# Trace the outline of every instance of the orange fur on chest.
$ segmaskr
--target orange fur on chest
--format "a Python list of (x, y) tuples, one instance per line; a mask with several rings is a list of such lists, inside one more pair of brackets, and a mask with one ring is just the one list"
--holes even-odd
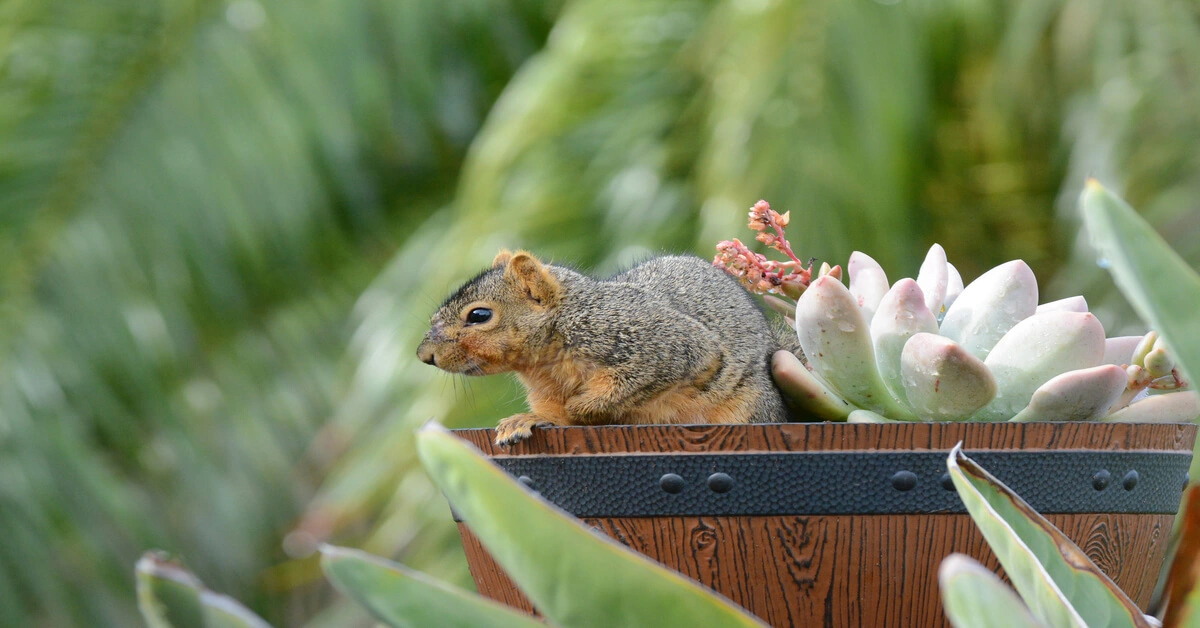
[(518, 370), (518, 377), (527, 390), (530, 408), (532, 412), (562, 425), (569, 425), (565, 405), (572, 397), (581, 393), (594, 377), (598, 368), (591, 366), (584, 366), (568, 361), (549, 364), (542, 364), (536, 367)]

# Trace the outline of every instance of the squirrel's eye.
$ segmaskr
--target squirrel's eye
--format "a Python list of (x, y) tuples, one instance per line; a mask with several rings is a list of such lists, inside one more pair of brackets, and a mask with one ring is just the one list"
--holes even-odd
[(475, 308), (468, 313), (466, 319), (466, 324), (478, 324), (488, 322), (492, 317), (493, 313), (491, 309), (485, 308)]

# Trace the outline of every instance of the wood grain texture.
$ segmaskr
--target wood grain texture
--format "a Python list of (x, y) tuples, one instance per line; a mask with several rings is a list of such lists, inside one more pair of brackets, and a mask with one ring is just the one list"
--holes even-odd
[(811, 451), (879, 450), (948, 451), (961, 440), (966, 450), (1045, 450), (1066, 449), (1191, 451), (1196, 439), (1196, 424), (1148, 424), (1075, 422), (1071, 423), (918, 423), (898, 424), (798, 423), (780, 424), (568, 427), (538, 428), (530, 439), (507, 448), (493, 445), (494, 431), (490, 429), (454, 430), (457, 435), (491, 456), (511, 455), (678, 452)]
[[(805, 516), (799, 512), (793, 516), (595, 518), (584, 521), (622, 543), (710, 587), (776, 626), (946, 626), (936, 579), (938, 565), (950, 552), (962, 552), (1003, 573), (970, 517), (966, 514)], [(1196, 438), (1195, 425), (1083, 424), (910, 424), (866, 425), (824, 424), (603, 427), (538, 430), (532, 440), (507, 450), (491, 446), (491, 430), (463, 430), (456, 433), (491, 455), (527, 455), (572, 453), (869, 450), (947, 450), (962, 439), (969, 450), (1025, 450), (1082, 449), (1188, 451)], [(1047, 516), (1142, 607), (1148, 604), (1163, 558), (1174, 515), (1096, 513)], [(527, 612), (533, 608), (465, 527), (460, 525), (472, 573), (482, 594)]]
[(469, 569), (480, 594), (519, 610), (530, 613), (534, 612), (533, 606), (506, 573), (499, 567), (479, 541), (465, 524), (459, 522), (458, 526), (464, 549), (467, 556)]
[[(777, 627), (806, 626), (949, 626), (942, 612), (936, 576), (941, 559), (952, 552), (966, 553), (1002, 574), (1002, 569), (967, 514), (803, 517), (735, 517), (588, 519), (588, 523), (629, 547), (708, 586)], [(1143, 609), (1150, 601), (1173, 515), (1057, 515), (1049, 518), (1081, 547)], [(471, 570), (481, 594), (527, 612), (534, 609), (466, 528), (461, 526)]]

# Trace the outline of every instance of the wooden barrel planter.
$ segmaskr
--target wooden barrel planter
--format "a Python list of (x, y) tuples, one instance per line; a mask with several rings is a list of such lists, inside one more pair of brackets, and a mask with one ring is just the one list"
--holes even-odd
[[(775, 626), (948, 626), (942, 612), (936, 574), (942, 558), (958, 551), (1001, 569), (945, 476), (947, 451), (962, 440), (966, 453), (1011, 487), (1071, 538), (1143, 609), (1149, 603), (1187, 476), (1197, 429), (1193, 424), (1011, 423), (815, 424), (795, 423), (760, 425), (628, 426), (537, 429), (532, 439), (506, 450), (492, 445), (493, 430), (456, 430), (458, 436), (476, 445), (503, 468), (549, 500), (627, 546), (710, 587)], [(471, 571), (480, 593), (519, 609), (534, 610), (464, 525), (459, 526)]]

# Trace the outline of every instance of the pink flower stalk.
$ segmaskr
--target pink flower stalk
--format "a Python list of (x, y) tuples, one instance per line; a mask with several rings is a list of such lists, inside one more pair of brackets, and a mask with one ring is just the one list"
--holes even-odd
[[(736, 238), (718, 243), (714, 266), (722, 267), (751, 291), (760, 294), (782, 294), (796, 299), (808, 286), (812, 278), (812, 259), (806, 264), (796, 256), (785, 236), (785, 229), (790, 220), (790, 211), (783, 214), (776, 213), (765, 200), (760, 200), (749, 210), (749, 227), (758, 233), (757, 240), (787, 256), (789, 261), (775, 261), (752, 251)], [(841, 268), (835, 268), (839, 275)]]

